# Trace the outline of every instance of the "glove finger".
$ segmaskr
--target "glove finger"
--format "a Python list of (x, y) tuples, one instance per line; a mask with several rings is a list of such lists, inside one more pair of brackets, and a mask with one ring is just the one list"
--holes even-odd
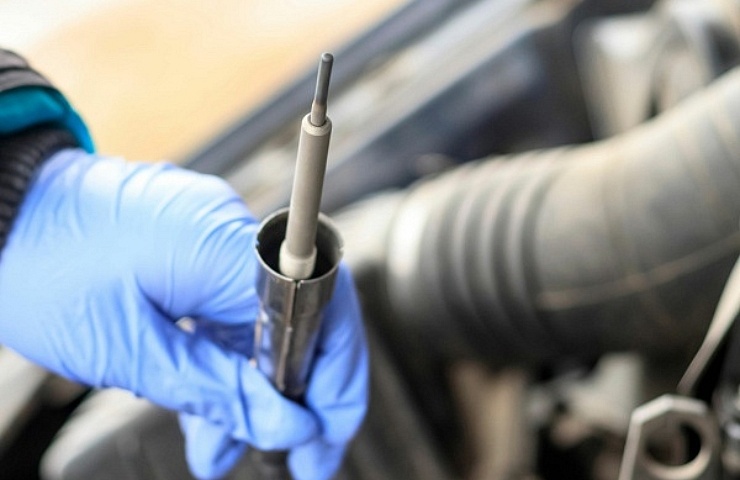
[(180, 414), (179, 417), (181, 429), (185, 437), (185, 452), (188, 465), (194, 476), (202, 480), (218, 479), (223, 477), (232, 470), (247, 449), (247, 444), (233, 439), (229, 433), (221, 426), (212, 423), (200, 417), (187, 414)]
[(132, 259), (139, 286), (151, 301), (175, 320), (182, 317), (203, 318), (222, 323), (242, 323), (255, 320), (259, 306), (254, 284), (257, 270), (254, 242), (257, 226), (255, 220), (240, 198), (227, 183), (218, 178), (172, 167), (159, 165), (134, 168), (125, 182), (119, 182), (118, 202), (125, 211), (119, 215), (119, 231), (138, 232), (137, 250)]
[(360, 309), (350, 273), (343, 265), (338, 276), (334, 296), (327, 308), (320, 335), (319, 347), (306, 395), (306, 404), (319, 418), (322, 431), (322, 437), (326, 442), (337, 445), (342, 445), (350, 440), (359, 426), (366, 412), (368, 397), (368, 359), (361, 319)]
[(218, 345), (251, 358), (254, 345), (254, 326), (249, 322), (246, 324), (223, 323), (206, 319), (198, 319), (194, 327), (194, 333), (200, 336), (205, 336)]
[(341, 465), (343, 458), (345, 449), (343, 445), (331, 445), (326, 443), (320, 439), (316, 439), (293, 449), (290, 453), (288, 459), (288, 464), (295, 480), (327, 480), (333, 477)]
[(247, 442), (262, 449), (287, 449), (305, 442), (318, 433), (318, 425), (313, 415), (303, 407), (282, 397), (262, 374), (253, 367), (243, 355), (221, 348), (206, 338), (184, 332), (164, 318), (156, 318), (156, 311), (151, 321), (142, 322), (134, 339), (135, 345), (130, 350), (133, 356), (129, 361), (117, 362), (107, 370), (109, 377), (104, 386), (116, 386), (128, 389), (167, 408), (199, 416), (222, 427), (235, 439)]

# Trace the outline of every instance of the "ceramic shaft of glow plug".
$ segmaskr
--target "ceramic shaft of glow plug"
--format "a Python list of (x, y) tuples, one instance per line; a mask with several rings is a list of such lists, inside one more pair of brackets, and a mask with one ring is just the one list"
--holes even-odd
[(324, 52), (320, 61), (315, 92), (310, 112), (302, 120), (297, 157), (296, 167), (291, 196), (285, 240), (280, 249), (280, 270), (283, 275), (297, 280), (309, 278), (313, 273), (316, 262), (316, 248), (315, 244), (319, 210), (332, 128), (331, 120), (327, 116), (327, 103), (330, 77), (333, 63), (333, 55)]

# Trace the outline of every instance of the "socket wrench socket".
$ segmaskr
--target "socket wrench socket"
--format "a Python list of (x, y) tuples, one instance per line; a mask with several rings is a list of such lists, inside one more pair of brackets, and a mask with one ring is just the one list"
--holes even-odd
[(283, 275), (279, 269), (279, 252), (285, 236), (287, 226), (288, 210), (284, 209), (276, 212), (263, 221), (257, 235), (256, 251), (259, 264), (257, 287), (260, 300), (260, 312), (255, 328), (255, 338), (254, 361), (258, 369), (266, 375), (283, 395), (294, 400), (300, 400), (304, 394), (313, 361), (324, 308), (332, 296), (338, 269), (342, 257), (343, 243), (337, 230), (326, 216), (320, 213), (316, 237), (317, 259), (313, 274), (305, 280), (296, 280)]

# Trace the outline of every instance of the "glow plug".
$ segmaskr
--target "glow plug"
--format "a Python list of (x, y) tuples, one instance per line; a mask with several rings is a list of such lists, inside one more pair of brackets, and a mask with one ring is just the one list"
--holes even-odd
[[(333, 60), (332, 54), (324, 53), (321, 57), (314, 97), (310, 113), (302, 119), (295, 174), (289, 208), (277, 211), (262, 222), (257, 235), (256, 251), (259, 264), (257, 287), (260, 300), (260, 312), (255, 329), (254, 365), (267, 376), (276, 388), (286, 397), (300, 403), (307, 387), (307, 381), (313, 362), (324, 308), (331, 298), (342, 253), (342, 240), (334, 226), (319, 211), (332, 125), (326, 114), (329, 84)], [(253, 464), (263, 479), (291, 479), (286, 463), (286, 452), (265, 452), (252, 449)]]

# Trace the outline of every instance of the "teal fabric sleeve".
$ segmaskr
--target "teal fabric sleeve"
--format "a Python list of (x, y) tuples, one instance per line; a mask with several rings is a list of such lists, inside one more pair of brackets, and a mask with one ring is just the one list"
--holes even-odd
[(86, 125), (62, 94), (52, 88), (37, 86), (24, 86), (0, 92), (0, 135), (8, 135), (32, 126), (42, 124), (51, 124), (65, 128), (73, 134), (82, 148), (91, 153), (94, 151), (94, 145)]

